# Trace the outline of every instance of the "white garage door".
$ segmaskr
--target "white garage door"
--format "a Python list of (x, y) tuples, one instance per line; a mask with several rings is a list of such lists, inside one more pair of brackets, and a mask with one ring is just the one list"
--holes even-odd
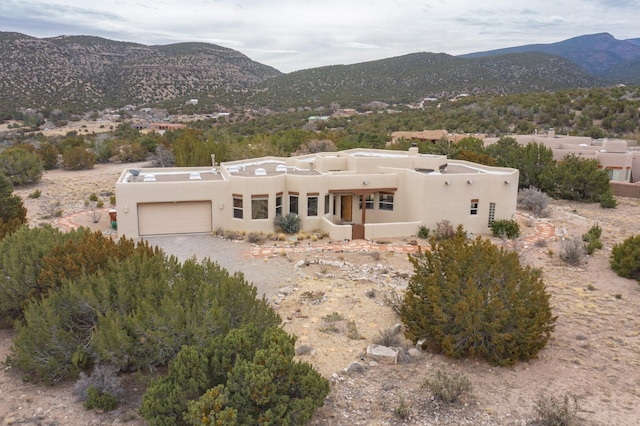
[(171, 234), (186, 233), (203, 233), (212, 231), (212, 203), (209, 201), (193, 201), (191, 202), (151, 203), (138, 204), (138, 220), (139, 232), (140, 236), (147, 235)]

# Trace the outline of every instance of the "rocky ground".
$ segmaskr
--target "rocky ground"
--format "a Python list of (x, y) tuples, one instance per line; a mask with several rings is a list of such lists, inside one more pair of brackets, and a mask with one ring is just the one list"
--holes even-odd
[[(298, 337), (299, 359), (312, 363), (331, 383), (331, 394), (310, 422), (314, 425), (420, 425), (459, 424), (482, 425), (529, 424), (534, 418), (533, 403), (540, 396), (574, 394), (580, 404), (579, 425), (636, 425), (640, 416), (640, 409), (637, 404), (640, 385), (640, 322), (637, 315), (640, 287), (635, 281), (619, 278), (609, 268), (608, 259), (612, 245), (640, 232), (637, 217), (640, 201), (633, 199), (619, 199), (619, 208), (605, 211), (598, 206), (560, 202), (552, 203), (550, 217), (542, 220), (554, 226), (555, 234), (544, 243), (525, 245), (525, 238), (515, 245), (523, 262), (542, 269), (558, 322), (553, 338), (537, 359), (508, 368), (494, 368), (479, 360), (452, 360), (433, 354), (413, 352), (396, 365), (373, 361), (366, 356), (367, 347), (400, 321), (386, 302), (396, 294), (401, 294), (412, 272), (406, 253), (379, 250), (335, 251), (323, 249), (325, 242), (319, 241), (306, 251), (265, 254), (248, 244), (237, 261), (237, 267), (264, 268), (264, 274), (279, 273), (274, 268), (291, 268), (297, 279), (285, 282), (274, 281), (273, 301), (285, 323), (284, 328)], [(49, 387), (21, 382), (19, 372), (4, 368), (0, 374), (0, 424), (64, 425), (143, 424), (136, 410), (144, 385), (139, 375), (125, 377), (129, 394), (119, 410), (109, 413), (86, 412), (71, 393), (72, 382)], [(32, 225), (62, 222), (49, 212), (61, 209), (63, 216), (86, 209), (84, 202), (92, 192), (98, 194), (108, 207), (109, 194), (124, 165), (98, 165), (95, 170), (87, 172), (48, 171), (40, 184), (17, 190), (25, 201)], [(439, 404), (421, 384), (443, 363), (448, 371), (462, 373), (470, 379), (474, 388), (473, 395), (454, 405)], [(598, 222), (603, 229), (604, 249), (597, 252), (581, 267), (569, 267), (557, 257), (563, 239), (579, 235)], [(73, 217), (76, 223), (109, 232), (109, 222), (104, 216), (95, 224), (93, 212), (87, 210)], [(12, 332), (4, 329), (0, 334), (0, 358), (4, 358), (11, 344)], [(535, 221), (525, 215), (519, 218), (524, 236), (535, 233)], [(39, 199), (27, 198), (37, 188), (43, 193)], [(406, 240), (380, 242), (406, 247)], [(246, 261), (252, 255), (267, 256), (263, 259)]]

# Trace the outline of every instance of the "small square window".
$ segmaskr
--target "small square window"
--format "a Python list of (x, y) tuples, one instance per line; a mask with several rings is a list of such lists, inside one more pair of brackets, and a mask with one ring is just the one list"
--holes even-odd
[(478, 214), (478, 210), (479, 200), (475, 199), (473, 200), (471, 200), (470, 207), (470, 214), (472, 215), (476, 215)]
[(394, 194), (388, 194), (380, 193), (379, 198), (379, 208), (380, 210), (384, 210), (393, 211), (394, 198)]

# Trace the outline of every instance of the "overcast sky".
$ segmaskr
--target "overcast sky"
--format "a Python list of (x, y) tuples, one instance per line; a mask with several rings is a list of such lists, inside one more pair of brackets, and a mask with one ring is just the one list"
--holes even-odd
[(193, 41), (213, 43), (237, 50), (254, 60), (286, 72), (328, 65), (356, 63), (420, 52), (442, 52), (454, 55), (536, 43), (552, 43), (581, 35), (607, 32), (619, 39), (640, 38), (638, 20), (640, 13), (638, 0), (340, 0), (15, 0), (0, 0), (0, 30), (18, 32), (37, 37), (51, 37), (61, 35), (90, 35), (151, 45)]

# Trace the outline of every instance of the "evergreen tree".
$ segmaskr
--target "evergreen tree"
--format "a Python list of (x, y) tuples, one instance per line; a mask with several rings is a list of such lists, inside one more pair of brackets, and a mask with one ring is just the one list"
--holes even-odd
[(38, 278), (43, 266), (43, 260), (53, 247), (63, 242), (69, 236), (49, 226), (41, 228), (31, 228), (23, 226), (0, 241), (0, 298), (0, 326), (6, 326), (18, 319), (22, 318), (22, 310), (29, 298), (34, 294), (40, 294), (40, 285)]
[(585, 202), (599, 202), (608, 195), (610, 188), (609, 178), (607, 172), (599, 167), (598, 160), (580, 158), (574, 155), (568, 155), (566, 159), (555, 167), (546, 169), (540, 176), (540, 188), (550, 196), (555, 198)]
[(0, 174), (4, 174), (14, 186), (31, 183), (39, 182), (42, 176), (43, 170), (43, 164), (38, 155), (24, 148), (18, 147), (13, 147), (0, 152)]
[(425, 339), (423, 346), (433, 351), (455, 357), (480, 356), (497, 365), (510, 365), (521, 359), (525, 360), (535, 356), (546, 344), (554, 328), (555, 318), (552, 314), (547, 293), (539, 270), (520, 266), (517, 253), (504, 251), (479, 237), (468, 243), (464, 232), (460, 226), (453, 238), (436, 242), (431, 240), (431, 249), (411, 257), (415, 272), (411, 279), (400, 310), (407, 337), (415, 342)]
[(152, 425), (175, 424), (205, 425), (210, 424), (240, 424), (287, 425), (306, 424), (329, 391), (328, 382), (308, 364), (294, 361), (294, 338), (279, 328), (274, 327), (262, 330), (250, 324), (230, 331), (227, 335), (214, 337), (204, 352), (186, 346), (170, 365), (168, 374), (152, 385), (143, 398), (141, 414)]
[(15, 231), (27, 222), (26, 216), (27, 212), (26, 208), (23, 205), (21, 198), (13, 193), (14, 188), (10, 181), (0, 172), (0, 241), (7, 235)]

